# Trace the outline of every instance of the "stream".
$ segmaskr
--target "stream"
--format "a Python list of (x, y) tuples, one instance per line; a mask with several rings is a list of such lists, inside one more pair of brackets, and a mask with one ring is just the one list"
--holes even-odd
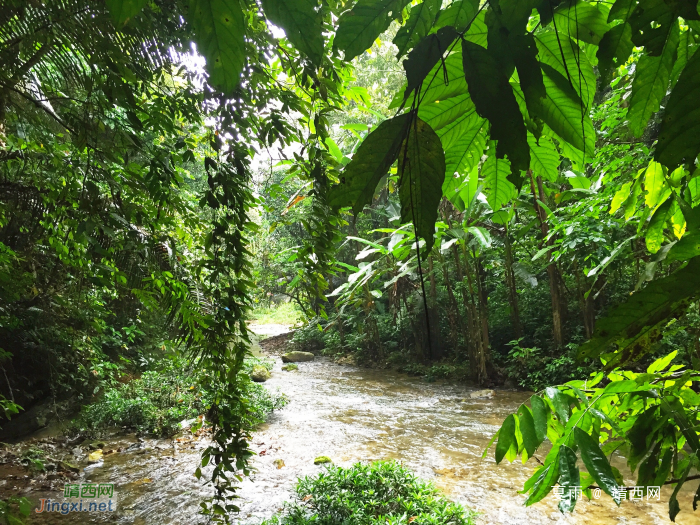
[[(663, 488), (660, 501), (623, 501), (619, 509), (606, 494), (599, 500), (580, 500), (573, 515), (561, 515), (552, 494), (531, 508), (522, 506), (525, 496), (517, 493), (536, 465), (532, 462), (495, 465), (492, 449), (486, 459), (480, 459), (484, 448), (505, 417), (527, 399), (528, 393), (496, 390), (492, 397), (472, 399), (468, 395), (475, 390), (463, 385), (432, 383), (390, 371), (338, 365), (325, 358), (299, 364), (299, 371), (281, 371), (281, 360), (275, 356), (275, 367), (266, 387), (279, 390), (289, 397), (289, 405), (271, 415), (270, 419), (253, 435), (252, 448), (259, 455), (252, 461), (256, 471), (241, 483), (238, 503), (242, 511), (233, 521), (242, 525), (257, 524), (282, 508), (297, 477), (318, 473), (325, 467), (313, 465), (314, 457), (328, 455), (338, 465), (347, 466), (357, 461), (396, 459), (437, 485), (447, 496), (480, 512), (478, 524), (667, 524), (670, 487)], [(138, 440), (134, 435), (108, 439), (104, 449), (118, 451), (104, 456), (104, 463), (88, 467), (75, 477), (77, 482), (114, 483), (119, 505), (116, 513), (33, 514), (30, 524), (105, 523), (144, 525), (204, 524), (207, 520), (198, 514), (199, 501), (211, 494), (212, 489), (192, 476), (207, 438), (185, 435), (166, 440)], [(37, 504), (40, 498), (61, 497), (65, 480), (29, 479), (25, 472), (0, 464), (0, 496), (19, 492)], [(700, 524), (700, 514), (692, 512), (692, 496), (697, 484), (691, 482), (678, 498), (682, 509), (675, 522), (683, 525)], [(614, 463), (625, 475), (626, 485), (634, 485), (635, 479), (624, 467), (624, 461), (618, 457)], [(74, 450), (76, 457), (85, 458), (86, 450)], [(285, 464), (279, 469), (274, 461), (280, 458)]]

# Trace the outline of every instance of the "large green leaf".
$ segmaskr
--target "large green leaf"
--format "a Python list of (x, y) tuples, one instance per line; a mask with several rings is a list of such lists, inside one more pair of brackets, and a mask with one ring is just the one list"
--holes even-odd
[(517, 448), (517, 443), (515, 433), (515, 416), (511, 413), (504, 421), (498, 433), (498, 440), (495, 452), (495, 460), (498, 465), (513, 447)]
[(602, 85), (606, 86), (610, 83), (613, 69), (624, 65), (631, 54), (634, 46), (631, 39), (632, 33), (631, 27), (627, 22), (612, 28), (605, 34), (601, 41), (597, 52), (598, 64)]
[(422, 39), (408, 55), (407, 60), (403, 61), (403, 66), (406, 73), (407, 83), (404, 95), (407, 98), (413, 91), (418, 89), (425, 80), (428, 84), (441, 81), (438, 76), (439, 72), (432, 72), (435, 67), (442, 59), (451, 44), (458, 36), (457, 32), (452, 26), (447, 26), (442, 28), (436, 33), (431, 34)]
[(534, 453), (541, 442), (538, 439), (532, 412), (527, 406), (521, 405), (518, 410), (519, 427), (523, 440), (523, 444), (528, 456), (531, 457)]
[(612, 6), (608, 15), (608, 23), (612, 23), (615, 20), (619, 20), (626, 23), (637, 6), (637, 0), (616, 0)]
[(559, 452), (559, 466), (560, 474), (559, 485), (565, 491), (559, 504), (559, 508), (561, 512), (572, 512), (576, 504), (577, 498), (576, 489), (581, 487), (579, 468), (576, 463), (577, 461), (576, 453), (566, 445), (561, 445)]
[[(437, 101), (442, 101), (450, 98), (468, 93), (468, 88), (464, 77), (461, 52), (453, 52), (444, 60), (444, 66), (447, 73), (447, 83), (444, 78), (443, 63), (437, 63), (426, 77), (433, 80), (429, 82), (425, 82), (421, 89), (419, 97), (421, 104), (425, 104)], [(406, 90), (406, 84), (402, 89), (395, 94), (389, 106), (389, 109), (397, 108), (403, 104)]]
[(669, 217), (669, 213), (673, 200), (669, 199), (655, 210), (650, 220), (645, 239), (647, 248), (652, 253), (657, 253), (663, 244), (664, 238), (663, 230)]
[(478, 171), (476, 167), (466, 174), (459, 190), (459, 196), (463, 203), (465, 208), (469, 209), (476, 197), (479, 191), (478, 182)]
[(566, 78), (568, 83), (573, 87), (584, 102), (584, 106), (591, 109), (596, 89), (596, 76), (592, 64), (584, 51), (573, 41), (564, 35), (558, 35), (553, 31), (538, 33), (535, 37), (539, 53), (539, 59), (541, 63), (549, 65)]
[(546, 405), (541, 397), (534, 394), (530, 399), (531, 403), (536, 435), (538, 442), (538, 446), (543, 442), (546, 435), (547, 428), (548, 412)]
[(148, 0), (106, 0), (106, 4), (116, 27), (120, 28), (141, 11), (146, 4)]
[(416, 116), (410, 126), (406, 143), (401, 145), (398, 165), (399, 181), (399, 194), (401, 205), (401, 222), (413, 222), (417, 235), (425, 239), (427, 250), (431, 248), (434, 242), (435, 223), (437, 219), (438, 206), (442, 197), (442, 187), (445, 177), (445, 155), (439, 138), (433, 129), (426, 123)]
[(324, 47), (323, 30), (323, 15), (317, 0), (262, 0), (262, 6), (266, 16), (271, 22), (284, 30), (288, 39), (298, 50), (307, 55), (314, 64), (321, 65)]
[(521, 89), (525, 99), (527, 111), (522, 115), (535, 120), (529, 127), (535, 130), (535, 137), (540, 138), (542, 127), (539, 117), (542, 102), (546, 97), (546, 90), (544, 85), (542, 72), (537, 59), (538, 49), (533, 35), (516, 35), (509, 38), (509, 44), (512, 50), (512, 57), (517, 70)]
[(558, 389), (555, 387), (547, 387), (545, 390), (547, 397), (551, 400), (554, 411), (562, 425), (566, 424), (569, 420), (571, 413), (569, 403), (569, 397), (564, 394)]
[(557, 482), (560, 476), (559, 469), (559, 449), (557, 449), (556, 454), (550, 464), (543, 467), (539, 474), (538, 478), (525, 502), (525, 506), (530, 506), (540, 501), (549, 494), (552, 488)]
[(471, 42), (464, 41), (462, 47), (464, 73), (469, 88), (469, 92), (479, 115), (489, 121), (491, 125), (490, 138), (497, 141), (497, 156), (501, 158), (508, 156), (515, 179), (520, 177), (518, 172), (528, 170), (530, 163), (529, 147), (527, 143), (527, 133), (523, 118), (511, 86), (494, 58), (483, 48)]
[(661, 335), (661, 331), (671, 316), (678, 315), (686, 309), (690, 301), (700, 294), (700, 258), (696, 258), (690, 260), (686, 266), (667, 277), (650, 282), (646, 287), (632, 294), (628, 301), (615, 307), (604, 317), (597, 321), (594, 337), (579, 348), (579, 355), (583, 358), (593, 358), (598, 356), (614, 344), (618, 346), (615, 355), (610, 355), (606, 366), (609, 368), (622, 365), (637, 360), (650, 350)]
[(445, 100), (440, 100), (428, 103), (421, 104), (418, 111), (418, 116), (427, 123), (440, 135), (441, 129), (463, 119), (465, 113), (469, 114), (475, 112), (473, 103), (469, 94), (465, 93)]
[(528, 143), (530, 147), (530, 151), (531, 163), (530, 167), (536, 176), (540, 176), (549, 181), (554, 182), (558, 179), (559, 173), (558, 169), (560, 162), (559, 154), (551, 139), (545, 136), (540, 137), (539, 143), (532, 134), (528, 133)]
[(644, 173), (645, 202), (646, 206), (653, 209), (668, 197), (670, 188), (668, 188), (666, 181), (666, 169), (659, 163), (651, 161)]
[(436, 24), (436, 28), (447, 26), (452, 26), (458, 31), (462, 32), (473, 19), (477, 15), (479, 0), (456, 0), (449, 5), (446, 9), (441, 12)]
[(611, 467), (606, 457), (601, 450), (598, 443), (588, 434), (579, 427), (574, 427), (574, 437), (581, 454), (581, 458), (589, 473), (595, 480), (601, 489), (613, 497), (614, 500), (619, 506), (620, 502), (620, 497), (617, 483)]
[(387, 29), (393, 20), (399, 17), (404, 8), (411, 0), (359, 0), (352, 9), (343, 13), (338, 20), (338, 29), (333, 43), (336, 48), (344, 51), (346, 60), (351, 60), (371, 47), (377, 37)]
[(230, 93), (238, 86), (245, 62), (246, 55), (244, 38), (246, 26), (243, 14), (239, 0), (190, 0), (190, 7), (188, 18), (195, 30), (195, 41), (199, 50), (206, 59), (206, 65), (210, 84), (226, 93)]
[(356, 215), (368, 204), (372, 202), (376, 186), (398, 157), (401, 144), (406, 136), (411, 119), (411, 114), (403, 114), (383, 122), (367, 136), (341, 175), (341, 183), (329, 189), (328, 202), (332, 207), (337, 208), (352, 206)]
[(509, 160), (505, 159), (500, 159), (494, 152), (493, 141), (489, 149), (489, 156), (483, 165), (481, 170), (481, 174), (484, 181), (484, 191), (486, 195), (488, 204), (494, 212), (498, 210), (517, 196), (517, 188), (507, 179), (511, 173), (511, 164)]
[(669, 98), (661, 124), (655, 155), (656, 160), (666, 166), (671, 170), (682, 164), (691, 164), (700, 152), (700, 99), (700, 53), (696, 52), (689, 60)]
[[(442, 0), (426, 0), (418, 4), (413, 6), (410, 11), (409, 17), (405, 24), (400, 28), (393, 40), (394, 45), (398, 48), (397, 59), (403, 56), (428, 34), (440, 12)], [(453, 24), (444, 24), (447, 25), (455, 25)]]
[(700, 45), (696, 42), (693, 35), (690, 30), (685, 30), (680, 33), (678, 49), (671, 76), (671, 87), (674, 88), (678, 80), (680, 75), (684, 70), (686, 65)]
[(674, 22), (662, 49), (660, 56), (643, 55), (638, 62), (633, 82), (628, 115), (630, 129), (634, 135), (638, 137), (642, 135), (652, 114), (659, 110), (661, 101), (666, 95), (673, 66), (673, 57), (678, 45), (679, 31), (678, 23)]
[(654, 56), (661, 56), (676, 18), (670, 6), (671, 2), (663, 0), (641, 0), (628, 19), (632, 29), (632, 40), (635, 46), (644, 47), (647, 55)]
[(446, 174), (471, 172), (478, 164), (483, 154), (486, 144), (488, 136), (488, 121), (475, 115), (469, 122), (469, 126), (449, 148), (445, 150), (446, 158)]
[(588, 155), (593, 155), (596, 137), (594, 127), (589, 115), (577, 93), (571, 87), (565, 77), (549, 65), (541, 64), (547, 96), (541, 103), (540, 115), (543, 121), (562, 139), (571, 144), (575, 148), (584, 152)]
[(602, 9), (598, 3), (578, 2), (574, 2), (571, 6), (555, 11), (554, 18), (558, 30), (569, 35), (574, 38), (597, 46), (609, 28), (607, 21), (607, 12)]

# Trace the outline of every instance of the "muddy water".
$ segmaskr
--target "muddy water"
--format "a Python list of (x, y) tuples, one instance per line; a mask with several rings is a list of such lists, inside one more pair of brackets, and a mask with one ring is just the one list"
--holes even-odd
[[(259, 455), (254, 462), (257, 472), (243, 481), (240, 492), (242, 512), (235, 520), (242, 525), (256, 524), (282, 507), (297, 477), (317, 473), (324, 467), (312, 465), (314, 457), (327, 454), (339, 465), (349, 465), (358, 460), (398, 459), (424, 477), (433, 480), (447, 495), (481, 512), (480, 524), (653, 524), (668, 523), (666, 502), (671, 491), (664, 489), (660, 502), (624, 502), (618, 509), (606, 495), (598, 501), (580, 502), (574, 515), (561, 516), (552, 497), (527, 509), (522, 506), (525, 497), (516, 493), (532, 470), (533, 464), (495, 465), (492, 454), (482, 461), (481, 451), (506, 415), (514, 410), (528, 395), (516, 392), (497, 391), (492, 398), (468, 400), (468, 387), (430, 383), (391, 372), (341, 366), (322, 359), (309, 363), (300, 363), (298, 372), (282, 372), (279, 359), (266, 387), (283, 391), (290, 399), (289, 406), (278, 412), (254, 435), (253, 448)], [(105, 456), (104, 463), (81, 473), (79, 481), (115, 483), (119, 499), (117, 514), (35, 515), (31, 523), (109, 523), (147, 525), (194, 524), (207, 522), (196, 513), (199, 503), (211, 490), (192, 476), (205, 440), (156, 440), (137, 443), (134, 437), (108, 442), (106, 449), (120, 447), (126, 450)], [(685, 525), (700, 523), (700, 519), (692, 514), (692, 492), (684, 492), (680, 500), (682, 510), (676, 522)], [(0, 469), (0, 495), (22, 484), (21, 473)], [(48, 490), (46, 482), (36, 481), (24, 495), (32, 499), (60, 496), (56, 489)], [(285, 465), (278, 469), (273, 461), (282, 459)], [(633, 486), (633, 477), (625, 480)]]

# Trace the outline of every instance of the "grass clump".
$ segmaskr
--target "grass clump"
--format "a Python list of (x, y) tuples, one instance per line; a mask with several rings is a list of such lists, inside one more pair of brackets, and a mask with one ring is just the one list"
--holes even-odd
[(443, 497), (431, 483), (423, 480), (397, 462), (391, 461), (366, 464), (358, 463), (349, 468), (330, 466), (316, 476), (299, 479), (295, 489), (295, 501), (286, 504), (283, 513), (266, 520), (262, 525), (409, 525), (473, 525), (473, 512)]
[[(99, 400), (83, 408), (74, 425), (74, 430), (90, 436), (97, 436), (114, 427), (156, 436), (169, 436), (180, 430), (179, 422), (206, 414), (213, 402), (216, 390), (207, 372), (191, 366), (182, 358), (161, 361), (154, 369), (144, 372), (141, 376), (126, 383), (107, 388)], [(282, 395), (268, 391), (264, 386), (250, 381), (242, 381), (243, 397), (246, 401), (246, 426), (251, 429), (264, 420), (271, 411), (284, 407), (287, 399)], [(244, 370), (248, 375), (254, 366), (261, 366), (271, 369), (273, 364), (267, 360), (254, 358), (246, 361)]]

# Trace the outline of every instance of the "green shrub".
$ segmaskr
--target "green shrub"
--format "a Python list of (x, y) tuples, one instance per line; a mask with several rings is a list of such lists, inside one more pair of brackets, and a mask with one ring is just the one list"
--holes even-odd
[(358, 463), (349, 468), (330, 466), (316, 476), (299, 479), (295, 489), (295, 501), (286, 504), (283, 513), (265, 521), (262, 525), (397, 525), (401, 524), (424, 525), (469, 525), (473, 523), (474, 513), (458, 504), (445, 499), (432, 484), (421, 479), (396, 461), (366, 464)]
[[(212, 404), (215, 390), (206, 371), (188, 366), (183, 358), (161, 361), (158, 369), (144, 372), (141, 377), (122, 385), (107, 388), (99, 401), (84, 407), (74, 425), (75, 430), (91, 435), (97, 435), (112, 427), (160, 436), (171, 435), (178, 431), (180, 422), (206, 413)], [(241, 379), (243, 387), (243, 397), (248, 400), (247, 427), (252, 428), (273, 410), (281, 408), (287, 402), (284, 396), (269, 392), (264, 386), (248, 381), (244, 375)], [(268, 360), (254, 358), (246, 361), (243, 371), (248, 375), (254, 366), (262, 365), (269, 369), (273, 366)]]

